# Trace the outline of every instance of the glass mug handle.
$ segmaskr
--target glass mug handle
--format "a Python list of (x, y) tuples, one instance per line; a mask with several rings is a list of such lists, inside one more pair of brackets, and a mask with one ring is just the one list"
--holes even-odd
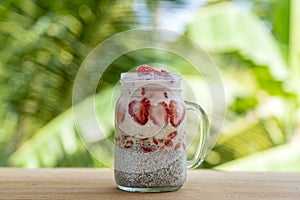
[(187, 111), (193, 111), (197, 116), (199, 120), (199, 122), (197, 126), (197, 135), (199, 138), (197, 142), (197, 149), (195, 154), (191, 160), (187, 160), (187, 167), (188, 169), (195, 168), (201, 165), (201, 164), (204, 160), (206, 148), (207, 140), (208, 139), (209, 123), (207, 115), (203, 109), (202, 107), (195, 103), (185, 101)]

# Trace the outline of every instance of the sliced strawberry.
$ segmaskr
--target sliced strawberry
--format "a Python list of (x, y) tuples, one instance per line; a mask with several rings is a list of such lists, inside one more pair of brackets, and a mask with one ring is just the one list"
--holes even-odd
[(118, 124), (123, 122), (125, 118), (126, 111), (126, 107), (124, 106), (120, 103), (117, 105), (116, 112), (116, 117)]
[(131, 148), (133, 146), (134, 142), (132, 140), (128, 140), (128, 142), (127, 140), (124, 146), (126, 148)]
[(181, 145), (181, 143), (179, 141), (174, 148), (175, 151), (179, 149)]
[(159, 72), (159, 71), (148, 65), (143, 65), (139, 66), (136, 70), (136, 72), (141, 73), (155, 72)]
[(153, 142), (156, 146), (157, 145), (159, 144), (158, 140), (154, 137), (153, 138)]
[(169, 147), (173, 146), (173, 142), (169, 139), (168, 139), (164, 141), (165, 146)]
[(141, 90), (141, 95), (145, 95), (145, 89), (144, 86)]
[(160, 146), (158, 150), (159, 151), (161, 152), (164, 151), (165, 147), (166, 146)]
[(177, 131), (174, 131), (168, 134), (168, 138), (172, 140), (173, 139), (177, 136), (178, 132), (177, 134)]
[(176, 128), (177, 127), (180, 125), (184, 118), (186, 112), (185, 107), (182, 103), (178, 103), (177, 101), (173, 100), (171, 100), (169, 105), (169, 109), (170, 121), (171, 125)]
[(148, 121), (149, 110), (150, 106), (150, 101), (146, 98), (145, 98), (140, 101), (134, 100), (129, 103), (128, 107), (128, 111), (130, 115), (135, 121), (141, 125), (145, 125)]
[(155, 125), (160, 126), (158, 127), (163, 127), (167, 124), (168, 120), (168, 107), (167, 103), (163, 102), (161, 102), (156, 105), (152, 105), (150, 109), (150, 113), (149, 117)]
[(139, 138), (140, 143), (141, 142), (144, 142), (148, 140), (150, 138), (145, 137), (147, 138)]
[(153, 150), (150, 148), (141, 146), (141, 148), (144, 152), (148, 153), (146, 152), (151, 152)]

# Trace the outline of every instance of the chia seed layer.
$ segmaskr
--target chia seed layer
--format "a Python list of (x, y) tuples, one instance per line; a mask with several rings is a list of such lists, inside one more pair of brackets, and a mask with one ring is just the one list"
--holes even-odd
[(156, 188), (165, 187), (182, 186), (186, 178), (186, 156), (184, 152), (175, 151), (169, 152), (163, 152), (143, 153), (125, 150), (124, 149), (116, 148), (115, 173), (115, 179), (117, 184), (121, 186), (137, 188)]

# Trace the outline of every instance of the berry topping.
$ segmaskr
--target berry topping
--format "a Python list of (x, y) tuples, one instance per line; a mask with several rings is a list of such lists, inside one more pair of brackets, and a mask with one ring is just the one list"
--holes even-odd
[(168, 138), (172, 140), (173, 139), (177, 136), (178, 132), (177, 134), (177, 131), (174, 131), (168, 134)]
[(157, 145), (159, 144), (158, 140), (154, 137), (153, 138), (153, 142), (156, 146)]
[(147, 147), (141, 146), (141, 148), (144, 152), (148, 153), (146, 152), (151, 152), (152, 150), (152, 149)]
[(174, 148), (175, 151), (179, 149), (181, 145), (181, 143), (179, 141)]
[(171, 100), (169, 105), (169, 109), (170, 121), (171, 125), (176, 128), (177, 127), (180, 125), (184, 118), (186, 110), (184, 105), (175, 101), (176, 100)]
[(126, 112), (126, 107), (124, 106), (120, 103), (117, 105), (116, 114), (116, 118), (118, 123), (122, 123), (124, 121)]
[(150, 106), (150, 101), (146, 98), (145, 98), (140, 101), (134, 100), (130, 102), (128, 107), (128, 111), (130, 115), (135, 121), (141, 125), (145, 125), (148, 121), (149, 110)]
[(166, 139), (164, 143), (165, 145), (165, 146), (169, 147), (173, 146), (173, 142), (169, 139), (167, 139), (167, 141)]
[(143, 65), (139, 66), (136, 70), (138, 73), (142, 73), (155, 72), (159, 72), (159, 71), (148, 65)]
[(139, 138), (140, 143), (141, 142), (144, 142), (148, 140), (150, 138), (145, 137), (147, 138)]
[(132, 140), (128, 140), (128, 142), (127, 140), (124, 146), (126, 148), (131, 148), (133, 146), (134, 142)]
[(141, 95), (145, 95), (145, 88), (143, 88), (145, 87), (141, 88)]
[(151, 119), (154, 124), (160, 127), (164, 127), (167, 124), (168, 120), (168, 106), (165, 102), (161, 102), (156, 105), (152, 105), (150, 109), (150, 114), (149, 118)]
[(159, 146), (161, 147), (157, 150), (161, 152), (164, 151), (165, 147), (166, 146)]

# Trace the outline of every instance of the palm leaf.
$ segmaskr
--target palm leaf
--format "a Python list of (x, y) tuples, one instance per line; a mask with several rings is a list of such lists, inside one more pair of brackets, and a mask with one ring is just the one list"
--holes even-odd
[(233, 171), (246, 171), (250, 169), (253, 171), (300, 171), (300, 157), (299, 159), (300, 150), (299, 146), (295, 143), (286, 143), (288, 144), (281, 145), (277, 147), (272, 148), (235, 160), (218, 166), (214, 168), (220, 170)]
[[(133, 1), (123, 1), (117, 5), (114, 1), (87, 1), (79, 0), (71, 3), (67, 0), (61, 1), (39, 1), (29, 0), (25, 2), (6, 0), (0, 2), (0, 111), (0, 134), (0, 165), (7, 166), (10, 155), (26, 144), (26, 140), (34, 138), (37, 131), (42, 136), (43, 127), (48, 127), (52, 119), (56, 121), (52, 126), (60, 126), (59, 119), (60, 114), (67, 110), (72, 105), (72, 93), (73, 83), (80, 65), (84, 58), (93, 47), (106, 38), (119, 32), (126, 30), (136, 24), (136, 20), (132, 6)], [(49, 155), (43, 163), (55, 163), (55, 159), (50, 158), (59, 156), (53, 151), (54, 156)], [(62, 141), (60, 133), (66, 131), (61, 131), (57, 127), (55, 134), (53, 131), (52, 137)], [(52, 143), (59, 149), (64, 149), (67, 141), (63, 139), (63, 143)], [(66, 124), (59, 127), (74, 133), (73, 129)], [(32, 166), (40, 160), (45, 158), (32, 157)], [(68, 154), (62, 154), (60, 155), (64, 157)]]
[(227, 121), (227, 125), (224, 130), (222, 135), (219, 140), (217, 144), (213, 149), (211, 153), (207, 157), (204, 166), (209, 168), (224, 164), (225, 163), (248, 156), (255, 153), (265, 150), (284, 143), (286, 139), (282, 133), (282, 128), (275, 118), (255, 119), (239, 118), (234, 120), (232, 119)]
[(10, 163), (14, 166), (30, 167), (53, 166), (57, 165), (59, 159), (63, 157), (66, 152), (70, 154), (75, 153), (78, 149), (78, 142), (75, 134), (74, 123), (72, 117), (72, 111), (73, 110), (69, 109), (57, 117), (49, 123), (36, 132), (34, 136), (30, 139), (21, 144), (17, 151), (12, 154), (10, 158)]
[[(90, 154), (86, 151), (84, 145), (88, 144), (85, 139), (82, 144), (76, 132), (76, 126), (80, 135), (94, 134), (98, 134), (96, 142), (100, 142), (113, 132), (113, 118), (111, 108), (108, 104), (112, 102), (110, 98), (103, 98), (112, 94), (113, 89), (107, 89), (94, 96), (88, 98), (74, 107), (69, 109), (58, 116), (35, 133), (33, 137), (26, 141), (19, 147), (17, 151), (12, 154), (10, 158), (10, 164), (14, 166), (31, 167), (54, 167), (61, 164), (63, 159), (71, 159), (72, 155), (75, 159), (70, 163), (73, 167), (75, 162), (79, 166), (87, 166), (91, 163), (80, 163), (80, 161), (76, 159), (78, 154), (85, 152), (85, 156), (89, 157)], [(94, 99), (96, 103), (95, 108), (96, 113), (101, 125), (88, 123), (91, 119), (91, 112), (87, 111)], [(101, 126), (103, 133), (95, 132), (95, 126)], [(99, 153), (105, 153), (100, 144), (97, 147)], [(76, 115), (76, 121), (74, 121), (73, 111)], [(107, 160), (111, 159), (109, 156)]]
[(277, 45), (276, 41), (270, 32), (254, 14), (239, 8), (234, 3), (221, 3), (213, 5), (202, 8), (195, 17), (195, 19), (187, 28), (187, 35), (203, 46), (209, 53), (220, 53), (237, 52), (247, 60), (250, 60), (257, 65), (264, 66), (269, 66), (271, 71), (274, 76), (282, 79), (287, 76), (287, 69), (286, 64)]
[[(227, 123), (223, 134), (218, 144), (208, 156), (204, 167), (210, 167), (222, 164), (254, 154), (284, 143), (291, 127), (291, 123), (283, 123), (291, 118), (283, 114), (275, 115), (269, 112), (268, 116), (263, 116), (259, 110), (265, 109), (260, 98), (256, 95), (263, 90), (267, 95), (264, 101), (268, 102), (272, 99), (269, 95), (273, 95), (283, 106), (287, 110), (295, 106), (294, 101), (294, 94), (286, 92), (283, 85), (288, 75), (288, 68), (275, 38), (265, 24), (254, 14), (238, 7), (233, 3), (226, 2), (210, 5), (203, 8), (197, 13), (194, 20), (187, 28), (187, 35), (203, 46), (214, 58), (218, 58), (225, 75), (224, 79), (226, 84), (225, 89), (229, 89), (231, 96), (228, 108), (238, 112), (238, 116), (233, 118), (227, 118)], [(293, 117), (295, 113), (286, 111)], [(278, 25), (274, 31), (280, 31)], [(285, 37), (283, 34), (279, 37)]]

